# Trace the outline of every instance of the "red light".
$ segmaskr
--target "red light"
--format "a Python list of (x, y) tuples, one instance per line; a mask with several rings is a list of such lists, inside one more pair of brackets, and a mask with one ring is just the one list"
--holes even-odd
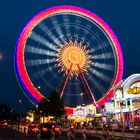
[(42, 128), (43, 131), (48, 131), (48, 129), (46, 128)]
[(33, 131), (38, 131), (38, 128), (33, 128)]
[(60, 131), (60, 128), (56, 127), (55, 130), (56, 131)]

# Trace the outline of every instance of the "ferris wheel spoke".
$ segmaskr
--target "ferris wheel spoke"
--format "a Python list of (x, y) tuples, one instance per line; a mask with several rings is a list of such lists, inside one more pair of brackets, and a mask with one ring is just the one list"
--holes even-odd
[(54, 41), (55, 44), (59, 46), (61, 46), (62, 43), (61, 40), (58, 39), (46, 25), (42, 22), (42, 24), (41, 22), (38, 26), (41, 30), (42, 31), (53, 41)]
[(58, 46), (60, 46), (58, 47), (62, 46), (62, 43), (59, 38), (55, 37), (51, 32), (48, 32), (47, 36)]
[[(83, 42), (84, 42), (86, 37), (88, 33), (88, 32), (84, 30), (82, 26), (75, 24), (77, 25), (71, 24), (66, 26), (65, 27), (66, 32), (67, 36), (67, 37), (71, 38), (72, 36), (76, 38), (74, 39), (78, 39), (78, 38)], [(79, 33), (81, 29), (82, 33), (79, 34)], [(70, 31), (73, 30), (73, 32)]]
[(108, 41), (103, 41), (105, 42), (102, 42), (96, 46), (92, 47), (92, 51), (90, 52), (95, 52), (99, 50), (101, 50), (109, 46), (110, 45)]
[[(58, 76), (54, 76), (54, 75), (50, 77), (50, 74), (50, 73), (49, 72), (51, 71), (45, 71), (47, 72), (41, 73), (41, 76), (46, 85), (53, 90), (54, 89), (55, 89), (57, 85), (56, 84), (56, 77)], [(60, 82), (61, 82), (61, 81), (59, 78)], [(46, 73), (49, 73), (49, 74), (48, 74)], [(55, 68), (54, 67), (54, 69), (55, 69)]]
[(68, 26), (65, 26), (65, 31), (67, 35), (70, 34), (70, 25), (66, 25)]
[(57, 46), (53, 44), (52, 46), (52, 43), (48, 42), (46, 39), (32, 31), (31, 35), (28, 37), (30, 38), (39, 43), (40, 43), (50, 49), (56, 52), (58, 52), (57, 47)]
[[(53, 80), (50, 82), (45, 82), (45, 83), (49, 88), (54, 89), (53, 84), (54, 86), (53, 81), (55, 80)], [(50, 81), (51, 79), (47, 79)], [(49, 78), (48, 76), (47, 78)], [(44, 81), (45, 81), (45, 80), (44, 79)]]
[(67, 14), (64, 14), (62, 17), (65, 24), (64, 28), (65, 26), (65, 32), (66, 34), (70, 34), (70, 25), (69, 24), (70, 20)]
[(49, 56), (58, 57), (57, 53), (50, 51), (46, 49), (38, 48), (33, 46), (27, 45), (26, 46), (25, 52), (36, 54), (41, 55), (45, 55)]
[[(63, 31), (61, 29), (60, 25), (58, 21), (55, 17), (52, 17), (51, 20), (51, 22), (55, 28), (55, 32), (56, 31), (58, 36), (60, 36), (64, 35)], [(60, 38), (63, 43), (64, 43), (64, 39), (62, 38)]]
[[(107, 90), (104, 88), (106, 87), (102, 87), (104, 86), (98, 82), (100, 81), (95, 80), (95, 78), (91, 78), (87, 80), (89, 81), (94, 85), (93, 88), (96, 88), (99, 92), (102, 96), (103, 91)], [(89, 74), (86, 74), (86, 77), (89, 77)], [(91, 71), (91, 73), (92, 73), (92, 72)]]
[(60, 38), (63, 43), (64, 43), (64, 38), (61, 37), (63, 36), (64, 36), (64, 33), (62, 32), (60, 27), (58, 26), (56, 29), (57, 34), (58, 34), (61, 38)]
[(96, 62), (94, 63), (90, 63), (90, 66), (95, 67), (106, 70), (110, 71), (114, 71), (115, 66), (111, 64), (108, 64)]
[(55, 59), (34, 59), (36, 60), (32, 59), (34, 60), (26, 60), (26, 66), (29, 67), (34, 66), (43, 65), (49, 63), (53, 63), (57, 60)]
[(88, 35), (88, 31), (86, 30), (85, 29), (81, 35), (82, 37), (81, 38), (84, 43)]
[[(81, 90), (79, 85), (77, 84), (75, 84), (74, 88), (75, 88), (74, 92), (77, 93), (79, 93), (80, 89)], [(77, 83), (77, 79), (75, 79), (73, 83)], [(72, 92), (73, 92), (73, 91), (72, 90)]]
[(53, 66), (48, 68), (47, 68), (40, 70), (39, 70), (36, 72), (32, 74), (31, 75), (31, 79), (35, 80), (39, 78), (41, 78), (40, 75), (43, 76), (45, 75), (52, 70), (56, 69), (58, 67)]
[(96, 54), (94, 55), (90, 58), (94, 60), (99, 59), (97, 60), (102, 59), (113, 59), (114, 58), (114, 54), (111, 52), (106, 52), (108, 53)]
[[(91, 44), (93, 45), (95, 40), (96, 42), (97, 40), (94, 34), (90, 32), (88, 28), (90, 27), (91, 29), (90, 25), (86, 25), (84, 30), (84, 27), (83, 29), (83, 33), (81, 34), (83, 42), (87, 43), (86, 44), (87, 48), (89, 46), (92, 48), (92, 51), (94, 47), (91, 46)], [(90, 52), (92, 52), (91, 49)], [(87, 42), (85, 42), (85, 41), (86, 41)], [(90, 44), (90, 45), (89, 45), (89, 44)]]
[(77, 94), (80, 90), (80, 87), (79, 86), (75, 86), (75, 91)]
[(64, 103), (69, 106), (70, 104), (71, 106), (71, 98), (69, 97), (65, 94), (65, 96), (63, 98)]
[[(78, 37), (80, 35), (81, 36), (82, 42), (86, 42), (84, 41), (87, 40), (88, 37), (86, 36), (90, 35), (92, 39), (92, 40), (96, 40), (95, 39), (94, 35), (89, 31), (93, 29), (92, 28), (90, 24), (86, 24), (84, 27), (81, 23), (83, 22), (78, 18), (76, 18), (76, 25), (72, 25), (75, 27), (75, 32), (76, 30), (75, 35), (76, 33)], [(90, 43), (89, 39), (88, 42), (85, 43), (89, 43), (88, 44)], [(80, 32), (80, 33), (79, 35), (79, 30)]]
[(91, 73), (105, 82), (108, 83), (110, 82), (112, 78), (98, 71), (94, 68), (94, 69), (89, 68), (89, 69)]
[(81, 28), (82, 29), (84, 28), (81, 26), (81, 22), (82, 22), (80, 18), (76, 17), (75, 22), (75, 26), (73, 25), (75, 28), (75, 33), (77, 36)]

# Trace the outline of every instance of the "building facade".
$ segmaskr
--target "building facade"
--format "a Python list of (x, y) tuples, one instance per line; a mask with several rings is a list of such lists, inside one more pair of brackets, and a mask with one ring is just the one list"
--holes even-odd
[(128, 126), (132, 124), (134, 126), (140, 126), (140, 74), (133, 74), (125, 80), (122, 80), (114, 89), (114, 96), (111, 102), (105, 104), (105, 109), (107, 114), (111, 113), (114, 114), (114, 118), (120, 122), (122, 122), (123, 126)]

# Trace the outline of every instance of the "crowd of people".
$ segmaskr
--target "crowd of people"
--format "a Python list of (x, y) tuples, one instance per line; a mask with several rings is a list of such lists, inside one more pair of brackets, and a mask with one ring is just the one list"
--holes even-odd
[[(67, 134), (68, 140), (75, 140), (75, 137), (76, 133), (73, 129), (72, 127), (68, 130)], [(86, 140), (86, 129), (83, 129), (81, 133), (82, 135), (82, 140)]]
[[(74, 127), (72, 126), (70, 126), (68, 130), (66, 135), (68, 140), (75, 140), (76, 138), (76, 131), (74, 131)], [(86, 140), (87, 136), (86, 138), (86, 129), (87, 128), (83, 129), (81, 133), (82, 134), (81, 137), (82, 135), (81, 140)], [(56, 139), (55, 132), (54, 133), (53, 129), (51, 129), (51, 140), (55, 140)]]

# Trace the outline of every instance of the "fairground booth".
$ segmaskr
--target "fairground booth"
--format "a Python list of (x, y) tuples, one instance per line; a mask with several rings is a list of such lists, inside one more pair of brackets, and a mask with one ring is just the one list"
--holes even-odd
[(84, 122), (88, 122), (93, 120), (96, 115), (96, 108), (92, 103), (91, 105), (83, 106), (78, 106), (74, 108), (73, 108), (72, 112), (70, 108), (69, 111), (68, 108), (66, 108), (67, 110), (65, 111), (69, 112), (67, 111), (71, 112), (72, 113), (68, 113), (68, 119), (73, 120), (73, 122), (82, 122), (80, 123)]
[(122, 81), (115, 87), (114, 92), (114, 97), (111, 102), (106, 103), (105, 105), (105, 109), (107, 114), (114, 114), (114, 119), (118, 121), (118, 122), (122, 122), (124, 126), (130, 126), (131, 124), (135, 126), (140, 126), (140, 74), (133, 74), (125, 80)]

